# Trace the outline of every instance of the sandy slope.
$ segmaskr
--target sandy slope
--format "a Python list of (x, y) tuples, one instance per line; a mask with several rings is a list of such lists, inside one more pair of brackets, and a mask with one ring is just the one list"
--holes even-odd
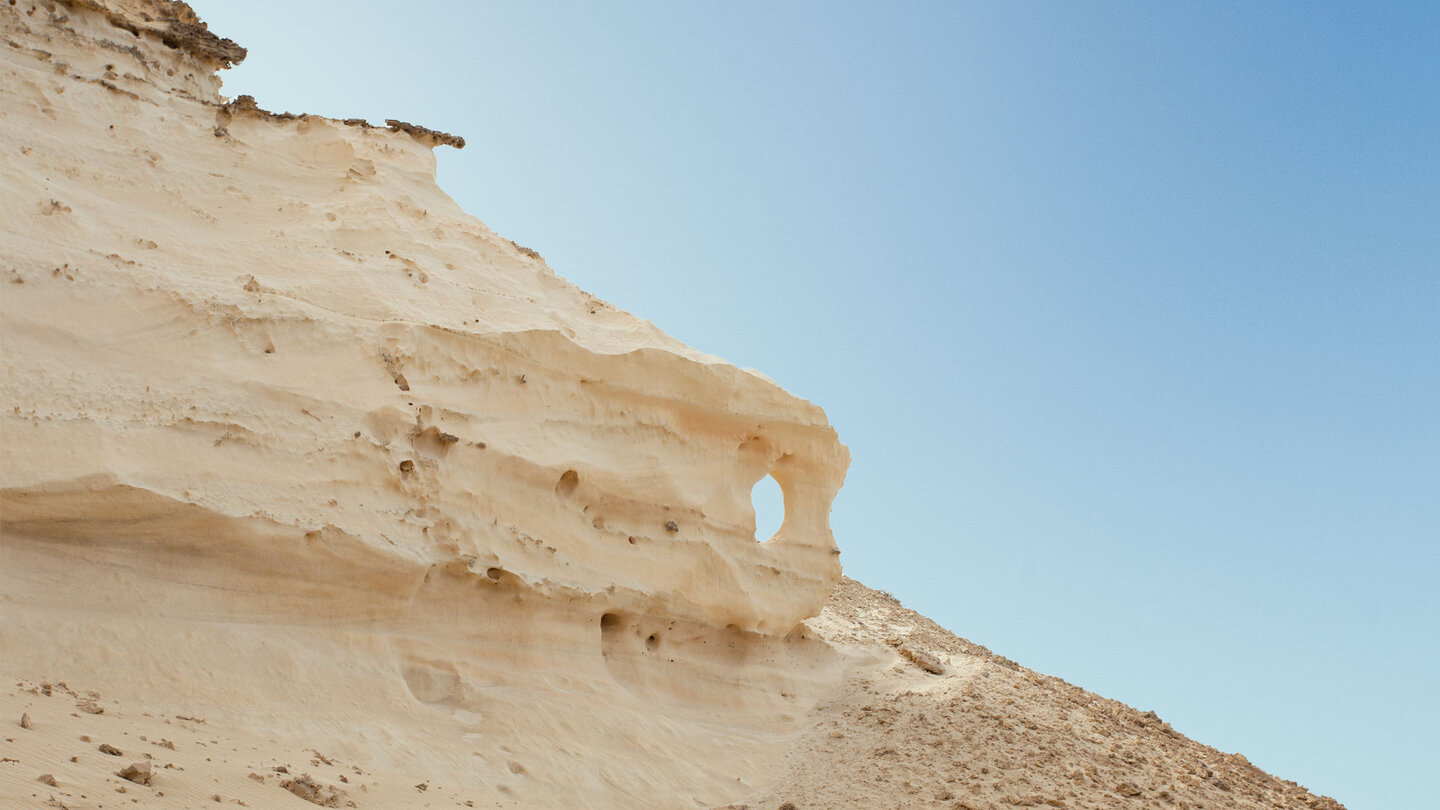
[[(158, 0), (0, 3), (0, 633), (0, 808), (133, 806), (582, 807), (982, 807), (1035, 804), (1075, 807), (1280, 807), (1329, 804), (1173, 733), (1160, 721), (993, 657), (857, 584), (843, 580), (827, 517), (849, 459), (821, 410), (756, 375), (694, 350), (556, 277), (537, 255), (492, 233), (435, 186), (433, 149), (464, 141), (419, 127), (264, 112), (252, 99), (223, 99), (217, 72), (245, 52), (209, 32), (184, 4)], [(755, 538), (749, 488), (768, 473), (785, 492), (786, 520), (774, 538)], [(149, 764), (149, 779), (125, 780), (118, 772)]]
[[(885, 595), (846, 578), (810, 627), (849, 662), (841, 684), (815, 707), (789, 742), (780, 772), (756, 785), (737, 778), (731, 808), (1000, 808), (1016, 806), (1088, 808), (1340, 808), (1338, 804), (1256, 769), (1239, 754), (1224, 754), (1178, 734), (1160, 719), (1019, 666), (951, 634)], [(305, 776), (339, 807), (589, 807), (603, 804), (596, 795), (556, 789), (543, 772), (531, 773), (523, 755), (502, 756), (503, 770), (480, 785), (446, 767), (400, 766), (374, 751), (337, 752), (265, 735), (244, 719), (220, 722), (173, 707), (154, 713), (105, 696), (24, 680), (7, 683), (0, 698), (6, 731), (1, 749), (0, 792), (15, 807), (122, 807), (198, 807), (215, 803), (263, 807), (306, 806), (286, 792), (286, 784)], [(129, 783), (116, 775), (125, 765), (151, 758), (155, 774), (147, 787)], [(697, 806), (636, 795), (632, 807)], [(124, 756), (103, 755), (101, 744), (115, 746)], [(438, 739), (428, 748), (438, 754), (448, 743)], [(48, 773), (57, 784), (38, 781)]]
[[(836, 589), (820, 616), (808, 622), (822, 639), (857, 656), (842, 686), (817, 707), (806, 730), (793, 742), (781, 777), (745, 799), (750, 807), (777, 807), (789, 802), (800, 808), (998, 808), (1018, 806), (1085, 808), (1339, 808), (1340, 804), (1258, 770), (1239, 754), (1224, 754), (1180, 735), (1152, 712), (1142, 712), (1025, 668), (956, 636), (881, 593), (846, 578)], [(861, 650), (875, 655), (875, 664), (861, 663)]]

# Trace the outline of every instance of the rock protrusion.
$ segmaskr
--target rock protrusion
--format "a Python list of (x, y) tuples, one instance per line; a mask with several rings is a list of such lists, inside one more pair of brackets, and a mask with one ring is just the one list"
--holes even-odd
[(186, 3), (163, 0), (143, 0), (123, 5), (100, 2), (100, 0), (60, 0), (67, 6), (99, 12), (109, 23), (138, 37), (145, 33), (155, 34), (166, 47), (186, 53), (201, 62), (220, 68), (228, 68), (243, 61), (247, 55), (247, 50), (232, 40), (221, 37), (208, 30), (208, 26)]
[(459, 136), (393, 119), (386, 119), (386, 123), (391, 131), (400, 132), (410, 135), (419, 141), (431, 147), (446, 145), (459, 149), (463, 149), (465, 145), (465, 139)]

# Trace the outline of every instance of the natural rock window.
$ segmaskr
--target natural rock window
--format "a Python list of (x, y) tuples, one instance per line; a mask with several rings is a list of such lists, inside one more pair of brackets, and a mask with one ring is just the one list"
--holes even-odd
[(755, 539), (760, 542), (769, 541), (779, 530), (784, 520), (784, 498), (779, 483), (770, 475), (765, 475), (753, 486), (751, 498), (755, 513)]

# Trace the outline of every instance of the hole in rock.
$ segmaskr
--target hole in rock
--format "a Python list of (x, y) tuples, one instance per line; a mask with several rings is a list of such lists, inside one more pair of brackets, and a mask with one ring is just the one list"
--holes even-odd
[(574, 493), (578, 486), (578, 473), (574, 470), (567, 470), (561, 477), (558, 482), (555, 489), (556, 494), (562, 497), (568, 497)]
[(503, 569), (496, 567), (489, 567), (486, 572), (486, 577), (494, 581), (498, 581), (504, 573)]
[(755, 514), (755, 539), (762, 542), (770, 539), (782, 526), (784, 515), (784, 503), (783, 494), (777, 481), (771, 475), (766, 475), (752, 488), (752, 502)]
[(653, 634), (646, 639), (645, 643), (646, 649), (652, 651), (658, 648), (659, 642), (657, 635)]
[(616, 626), (620, 623), (621, 619), (618, 614), (610, 613), (602, 614), (601, 621), (601, 628), (612, 628)]

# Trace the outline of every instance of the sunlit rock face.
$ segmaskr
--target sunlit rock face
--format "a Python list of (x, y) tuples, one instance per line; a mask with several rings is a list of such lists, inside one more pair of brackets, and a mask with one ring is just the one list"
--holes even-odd
[[(224, 99), (216, 70), (244, 57), (244, 48), (214, 35), (181, 3), (110, 1), (0, 5), (0, 213), (3, 487), (5, 663), (83, 680), (104, 671), (150, 701), (180, 697), (224, 711), (270, 713), (276, 734), (320, 733), (362, 707), (397, 749), (436, 735), (456, 742), (441, 753), (484, 776), (487, 748), (546, 747), (548, 757), (603, 755), (619, 796), (641, 784), (649, 795), (721, 796), (739, 768), (726, 741), (785, 732), (835, 673), (826, 647), (790, 631), (818, 611), (841, 574), (827, 516), (849, 460), (822, 411), (760, 376), (694, 350), (557, 277), (536, 253), (497, 236), (436, 186), (434, 148), (464, 140), (397, 121), (386, 125), (264, 112), (252, 99)], [(750, 488), (768, 474), (784, 489), (786, 520), (774, 538), (755, 538)], [(684, 754), (711, 762), (683, 781), (653, 764)], [(568, 755), (530, 741), (559, 726), (574, 743)]]
[[(827, 516), (849, 460), (821, 411), (759, 376), (693, 350), (556, 277), (536, 254), (495, 235), (436, 187), (433, 148), (463, 146), (463, 138), (394, 120), (382, 125), (267, 112), (251, 98), (223, 99), (216, 70), (245, 56), (241, 46), (210, 33), (186, 5), (166, 0), (0, 1), (0, 723), (0, 797), (48, 807), (197, 807), (816, 808), (1147, 807), (1335, 810), (1340, 805), (1187, 738), (1162, 720), (1000, 658), (841, 575)], [(772, 537), (755, 537), (750, 488), (769, 474), (784, 492), (784, 523)]]

